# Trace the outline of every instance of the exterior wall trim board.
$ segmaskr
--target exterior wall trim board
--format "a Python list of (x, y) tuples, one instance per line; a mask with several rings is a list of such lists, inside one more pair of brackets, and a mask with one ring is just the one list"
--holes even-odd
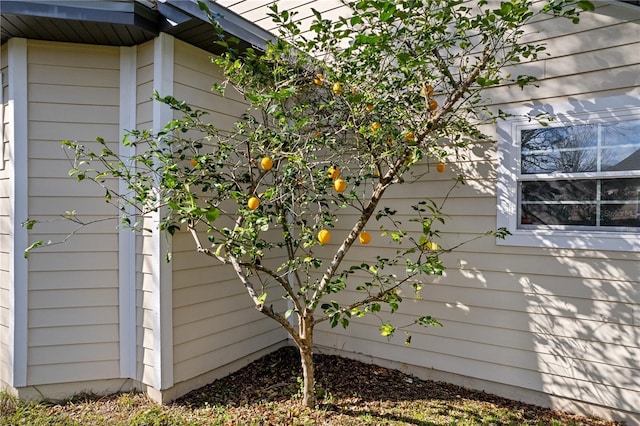
[[(170, 388), (173, 384), (173, 348), (172, 293), (173, 289), (172, 276), (172, 265), (165, 261), (165, 254), (171, 250), (171, 244), (166, 235), (157, 228), (164, 211), (160, 210), (154, 213), (154, 231), (152, 236), (154, 257), (153, 262), (153, 300), (154, 322), (153, 326), (154, 346), (154, 387), (159, 390)], [(154, 43), (154, 89), (162, 96), (173, 95), (174, 61), (174, 38), (166, 33), (161, 33)], [(153, 128), (155, 132), (164, 127), (172, 118), (173, 114), (168, 106), (159, 102), (153, 102)]]
[(13, 353), (9, 353), (11, 369), (11, 384), (14, 388), (27, 386), (28, 304), (28, 264), (23, 252), (28, 247), (28, 231), (20, 225), (28, 217), (28, 115), (27, 92), (27, 40), (23, 38), (14, 38), (8, 41), (9, 86), (8, 95), (10, 122), (8, 127), (10, 150), (13, 158), (10, 162), (13, 175), (10, 186), (9, 198), (13, 200), (10, 231), (10, 246), (9, 250), (11, 257), (10, 278), (11, 282), (9, 300), (11, 316), (9, 320), (9, 341), (13, 346)]
[[(119, 270), (118, 274), (119, 288), (119, 335), (120, 357), (120, 377), (135, 379), (136, 375), (136, 276), (135, 233), (121, 226), (118, 235), (118, 242), (119, 246), (118, 257)], [(136, 47), (120, 47), (120, 106), (119, 115), (120, 141), (122, 141), (127, 129), (134, 129), (136, 125)], [(130, 146), (126, 147), (119, 141), (119, 155), (125, 160), (135, 155), (135, 148)], [(119, 183), (119, 190), (121, 194), (127, 191), (125, 182), (121, 179)], [(125, 210), (125, 214), (133, 214), (133, 207), (129, 205), (121, 205)]]

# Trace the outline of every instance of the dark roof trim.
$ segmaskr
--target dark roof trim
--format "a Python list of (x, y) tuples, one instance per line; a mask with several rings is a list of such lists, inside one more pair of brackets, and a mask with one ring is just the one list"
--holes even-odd
[[(202, 0), (207, 6), (213, 18), (224, 31), (246, 42), (251, 45), (264, 49), (266, 42), (275, 40), (275, 36), (267, 31), (228, 9), (216, 3), (209, 0)], [(169, 18), (167, 8), (173, 8), (188, 14), (205, 22), (209, 22), (208, 16), (199, 6), (197, 0), (167, 0), (164, 2), (158, 2), (158, 11)]]
[[(171, 34), (184, 41), (205, 49), (214, 54), (221, 54), (222, 48), (214, 43), (214, 33), (206, 13), (200, 9), (197, 0), (158, 0), (154, 1), (118, 0), (89, 1), (49, 0), (0, 0), (1, 19), (0, 23), (1, 43), (5, 42), (12, 37), (21, 37), (34, 39), (81, 43), (128, 46), (142, 43), (156, 37), (161, 31)], [(210, 0), (204, 0), (214, 19), (221, 27), (227, 36), (234, 36), (241, 40), (241, 49), (253, 46), (264, 49), (266, 42), (275, 38), (272, 34), (231, 11)]]
[(153, 32), (157, 27), (148, 13), (146, 18), (142, 16), (147, 8), (136, 2), (123, 2), (101, 1), (91, 7), (75, 6), (61, 2), (57, 5), (54, 1), (45, 2), (1, 0), (0, 10), (3, 15), (8, 14), (57, 19), (127, 25), (134, 25)]

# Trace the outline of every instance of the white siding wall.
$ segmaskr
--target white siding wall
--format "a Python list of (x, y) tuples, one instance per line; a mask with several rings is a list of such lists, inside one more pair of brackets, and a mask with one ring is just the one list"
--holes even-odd
[[(29, 261), (29, 299), (28, 385), (103, 379), (119, 377), (118, 328), (118, 268), (116, 219), (88, 226), (64, 244), (48, 247), (33, 253)], [(102, 136), (116, 148), (118, 139), (119, 69), (119, 48), (30, 41), (28, 45), (29, 189), (29, 216), (45, 221), (55, 219), (65, 210), (77, 210), (78, 215), (85, 220), (115, 217), (117, 211), (105, 204), (102, 191), (91, 183), (77, 183), (67, 175), (70, 165), (60, 145), (60, 140), (69, 139), (95, 146), (95, 136)], [(77, 226), (67, 222), (54, 222), (37, 226), (29, 234), (30, 241), (43, 240), (60, 241)]]
[(339, 0), (277, 0), (270, 2), (259, 2), (252, 0), (219, 0), (218, 3), (232, 10), (250, 22), (254, 23), (274, 33), (277, 33), (277, 29), (271, 18), (266, 14), (272, 12), (269, 8), (272, 3), (276, 3), (280, 11), (285, 10), (295, 11), (296, 15), (294, 19), (302, 21), (302, 28), (306, 31), (314, 17), (312, 8), (320, 11), (325, 19), (336, 19), (341, 16), (346, 16), (350, 10)]
[(8, 105), (8, 46), (5, 44), (0, 47), (0, 73), (2, 73), (2, 84), (0, 84), (2, 107), (2, 114), (0, 118), (0, 126), (2, 127), (0, 143), (0, 383), (8, 383), (10, 379), (9, 350), (9, 324), (11, 315), (10, 306), (10, 292), (11, 280), (10, 267), (12, 255), (9, 251), (10, 244), (10, 227), (12, 226), (10, 193), (10, 181), (11, 177), (9, 163), (9, 145), (5, 128), (8, 123), (8, 117), (5, 111)]
[[(433, 280), (422, 291), (425, 300), (416, 300), (408, 290), (401, 311), (414, 315), (430, 314), (440, 319), (445, 328), (415, 329), (411, 346), (405, 348), (403, 332), (388, 341), (378, 335), (379, 320), (373, 318), (357, 321), (347, 330), (325, 328), (315, 334), (318, 345), (459, 375), (459, 381), (488, 387), (493, 391), (563, 408), (599, 411), (566, 402), (580, 401), (620, 410), (619, 418), (636, 423), (640, 417), (640, 322), (640, 254), (499, 246), (490, 238), (484, 238), (445, 256), (448, 269), (443, 277)], [(542, 33), (531, 33), (531, 37), (546, 40), (551, 57), (521, 67), (541, 79), (540, 88), (501, 87), (492, 91), (490, 97), (504, 108), (518, 106), (535, 99), (543, 103), (566, 102), (567, 97), (579, 100), (639, 91), (640, 71), (639, 9), (611, 3), (599, 9), (599, 13), (585, 14), (579, 26), (557, 21), (541, 21)], [(451, 217), (444, 228), (445, 246), (476, 236), (481, 231), (496, 228), (496, 148), (493, 143), (477, 146), (471, 160), (454, 164), (445, 174), (429, 173), (423, 182), (391, 190), (387, 204), (394, 207), (413, 204), (423, 197), (443, 197), (454, 175), (463, 172), (469, 176), (468, 185), (455, 191), (445, 210)], [(389, 250), (381, 237), (375, 236), (370, 247), (354, 247), (349, 260), (355, 262), (366, 261)], [(412, 322), (412, 316), (401, 314), (394, 317), (393, 323), (406, 324)], [(630, 17), (636, 16), (634, 23), (623, 23)], [(495, 128), (486, 128), (487, 132), (495, 134)], [(342, 236), (336, 229), (335, 240)], [(423, 374), (431, 370), (417, 369)]]
[[(188, 380), (241, 359), (283, 341), (287, 337), (277, 323), (261, 314), (254, 307), (231, 267), (218, 264), (216, 260), (195, 252), (192, 237), (182, 231), (173, 238), (173, 266), (174, 378), (176, 383)], [(236, 118), (245, 111), (246, 106), (237, 95), (230, 93), (226, 99), (208, 90), (214, 82), (221, 82), (222, 76), (218, 67), (210, 62), (208, 53), (176, 40), (175, 59), (175, 78), (174, 95), (177, 99), (185, 100), (193, 106), (211, 112), (206, 118), (222, 130), (230, 130)], [(271, 303), (277, 304), (279, 298), (276, 293), (270, 296)]]

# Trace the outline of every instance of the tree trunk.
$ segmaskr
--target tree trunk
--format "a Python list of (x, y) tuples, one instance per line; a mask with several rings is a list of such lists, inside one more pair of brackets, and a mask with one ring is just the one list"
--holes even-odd
[(313, 342), (313, 332), (312, 317), (301, 316), (299, 324), (299, 331), (300, 341), (298, 345), (300, 353), (303, 373), (303, 405), (309, 408), (313, 408), (315, 405), (316, 394), (315, 393), (315, 382), (313, 358), (312, 348)]
[(303, 404), (305, 407), (312, 408), (315, 406), (315, 385), (314, 368), (311, 347), (299, 348), (301, 357), (301, 361), (303, 373)]

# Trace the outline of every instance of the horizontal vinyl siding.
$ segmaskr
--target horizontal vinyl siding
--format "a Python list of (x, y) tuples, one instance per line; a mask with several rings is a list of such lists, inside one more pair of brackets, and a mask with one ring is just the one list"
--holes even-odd
[[(277, 323), (261, 314), (254, 307), (246, 291), (229, 265), (221, 265), (217, 260), (196, 252), (191, 235), (181, 231), (173, 237), (173, 251), (172, 266), (173, 270), (174, 378), (176, 383), (190, 379), (230, 363), (283, 340), (287, 337)], [(187, 101), (191, 106), (211, 112), (205, 118), (222, 130), (231, 130), (234, 120), (247, 109), (238, 96), (228, 92), (224, 98), (209, 90), (214, 82), (221, 82), (222, 76), (218, 67), (210, 62), (208, 53), (176, 40), (175, 61), (175, 77), (174, 96), (178, 99)], [(285, 307), (278, 292), (269, 292), (268, 302), (279, 308)]]
[(10, 350), (9, 325), (12, 320), (10, 297), (11, 280), (10, 267), (12, 254), (9, 249), (12, 223), (11, 213), (10, 187), (12, 176), (12, 168), (8, 161), (11, 155), (9, 151), (8, 135), (5, 128), (9, 123), (9, 118), (7, 114), (8, 100), (8, 46), (5, 44), (0, 47), (0, 73), (2, 73), (2, 83), (0, 87), (2, 94), (2, 116), (0, 116), (0, 126), (2, 126), (2, 139), (0, 139), (0, 185), (0, 383), (8, 383), (11, 377), (9, 361), (11, 357), (12, 350)]
[[(417, 315), (432, 315), (445, 324), (443, 328), (409, 328), (413, 336), (411, 346), (404, 347), (405, 334), (400, 330), (388, 341), (379, 334), (380, 319), (373, 317), (354, 319), (347, 330), (321, 325), (316, 333), (316, 344), (504, 384), (640, 414), (640, 321), (640, 257), (638, 253), (500, 246), (490, 237), (484, 237), (443, 256), (447, 269), (442, 277), (425, 277), (421, 301), (414, 297), (413, 289), (405, 289), (399, 314), (382, 313), (381, 318), (390, 318), (393, 324), (410, 324)], [(491, 90), (487, 97), (502, 108), (520, 106), (535, 99), (542, 103), (565, 102), (569, 96), (577, 103), (595, 101), (597, 97), (630, 92), (640, 86), (640, 43), (637, 30), (638, 21), (623, 24), (631, 9), (610, 4), (602, 8), (602, 14), (583, 14), (580, 26), (550, 21), (541, 22), (542, 32), (530, 36), (548, 42), (550, 57), (542, 55), (540, 61), (513, 67), (513, 76), (520, 71), (534, 74), (541, 79), (539, 89), (504, 86)], [(444, 248), (475, 237), (483, 231), (496, 227), (496, 150), (493, 144), (483, 144), (474, 149), (472, 160), (450, 164), (444, 174), (429, 172), (422, 183), (405, 185), (391, 189), (384, 204), (397, 209), (412, 236), (420, 237), (420, 225), (407, 222), (411, 215), (409, 206), (427, 197), (442, 201), (455, 174), (464, 173), (470, 177), (466, 185), (454, 190), (444, 209), (449, 216), (441, 228)], [(392, 256), (396, 251), (378, 231), (380, 225), (374, 221), (367, 226), (373, 238), (370, 246), (353, 246), (345, 265), (374, 261), (373, 255)], [(348, 213), (337, 225), (328, 253), (335, 249), (356, 217), (355, 213)], [(344, 302), (354, 301), (358, 296), (353, 281), (344, 295)]]
[[(545, 82), (538, 87), (528, 87), (523, 90), (516, 86), (504, 86), (489, 90), (488, 97), (495, 103), (503, 107), (521, 107), (523, 102), (535, 99), (542, 103), (565, 102), (567, 96), (590, 99), (628, 92), (640, 85), (640, 55), (637, 54), (640, 43), (637, 28), (640, 23), (637, 12), (630, 8), (611, 3), (600, 6), (597, 13), (584, 13), (579, 25), (573, 25), (566, 21), (560, 25), (557, 20), (549, 19), (539, 23), (528, 31), (527, 41), (541, 42), (546, 43), (548, 56), (544, 54), (540, 55), (540, 60), (505, 68), (505, 74), (510, 73), (515, 76), (519, 74), (530, 74)], [(585, 90), (585, 81), (589, 81), (588, 90)]]
[[(348, 16), (349, 9), (338, 0), (278, 0), (274, 2), (278, 5), (279, 10), (289, 10), (297, 13), (294, 19), (302, 21), (302, 28), (307, 30), (312, 21), (315, 17), (312, 11), (312, 7), (322, 13), (324, 19), (336, 19), (341, 16)], [(224, 6), (239, 14), (249, 21), (254, 23), (272, 32), (278, 32), (271, 18), (267, 14), (271, 12), (269, 8), (272, 2), (257, 2), (250, 0), (224, 0), (217, 2)]]
[(78, 224), (54, 221), (65, 211), (74, 209), (82, 220), (101, 220), (98, 224), (86, 226), (62, 244), (45, 247), (31, 254), (29, 262), (29, 297), (28, 385), (103, 379), (119, 377), (118, 335), (117, 220), (117, 210), (105, 203), (103, 190), (91, 182), (78, 183), (67, 175), (71, 165), (60, 145), (61, 139), (71, 139), (96, 149), (95, 137), (101, 136), (115, 147), (118, 140), (119, 48), (30, 41), (28, 47), (29, 175), (29, 216), (52, 223), (39, 224), (29, 234), (30, 241), (42, 240), (55, 242), (62, 241), (77, 228)]

